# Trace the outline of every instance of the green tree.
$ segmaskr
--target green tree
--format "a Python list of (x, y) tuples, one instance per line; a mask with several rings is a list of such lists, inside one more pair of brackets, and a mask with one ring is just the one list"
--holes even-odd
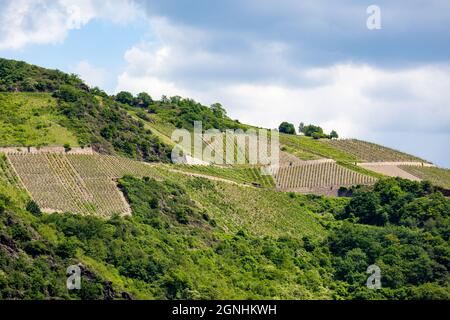
[(41, 215), (41, 211), (38, 205), (35, 201), (31, 200), (27, 202), (26, 209), (26, 210), (31, 213), (37, 216), (40, 215)]
[(299, 134), (300, 133), (304, 133), (305, 126), (303, 122), (300, 122), (298, 129)]
[(211, 110), (215, 116), (219, 118), (223, 118), (227, 115), (226, 111), (220, 103), (215, 103), (211, 105)]
[(150, 95), (145, 92), (140, 92), (142, 93), (139, 93), (136, 99), (136, 105), (143, 108), (147, 108), (153, 101)]
[(336, 131), (334, 130), (332, 130), (329, 136), (330, 136), (331, 139), (335, 138), (334, 139), (340, 138), (339, 137)]
[(305, 136), (310, 136), (312, 137), (314, 133), (315, 133), (321, 137), (323, 136), (323, 130), (320, 126), (316, 126), (311, 124), (310, 125), (304, 126), (304, 131)]
[(295, 128), (293, 124), (286, 122), (282, 122), (279, 127), (279, 132), (282, 133), (291, 134), (295, 134)]

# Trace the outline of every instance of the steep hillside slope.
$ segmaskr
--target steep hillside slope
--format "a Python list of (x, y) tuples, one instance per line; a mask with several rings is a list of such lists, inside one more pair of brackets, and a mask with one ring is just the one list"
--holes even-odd
[[(428, 182), (388, 179), (355, 165), (366, 158), (323, 141), (304, 137), (281, 135), (282, 148), (300, 158), (286, 160), (282, 180), (261, 175), (258, 166), (189, 166), (168, 164), (171, 147), (170, 133), (177, 127), (191, 130), (193, 120), (201, 120), (205, 128), (246, 128), (250, 127), (229, 118), (221, 105), (204, 106), (190, 99), (164, 97), (156, 101), (146, 94), (136, 96), (126, 93), (109, 96), (97, 88), (90, 88), (75, 76), (14, 61), (0, 59), (0, 136), (8, 148), (8, 155), (0, 155), (0, 299), (450, 299), (449, 268), (450, 201)], [(280, 181), (291, 187), (349, 185), (346, 197), (337, 198), (277, 191), (275, 187)], [(83, 272), (81, 290), (66, 290), (66, 267), (77, 264)], [(376, 263), (382, 270), (382, 288), (374, 291), (366, 287), (367, 267)], [(66, 152), (71, 148), (90, 152), (81, 155)], [(355, 183), (375, 185), (350, 186)], [(88, 146), (99, 152), (92, 154)]]
[(33, 146), (56, 145), (62, 146), (66, 144), (73, 146), (78, 146), (78, 140), (74, 133), (61, 125), (64, 117), (57, 112), (57, 101), (52, 97), (50, 93), (0, 93), (0, 146)]
[[(105, 153), (118, 154), (137, 159), (148, 161), (169, 161), (170, 149), (162, 143), (151, 131), (144, 128), (142, 123), (134, 119), (125, 111), (123, 106), (98, 89), (91, 89), (74, 75), (68, 75), (56, 70), (50, 70), (11, 60), (0, 59), (0, 91), (7, 91), (0, 94), (5, 108), (10, 114), (1, 118), (4, 128), (20, 126), (11, 134), (11, 130), (2, 132), (10, 144), (22, 146), (50, 145), (60, 143), (84, 146), (91, 146), (97, 150)], [(55, 129), (61, 133), (60, 140), (50, 139), (45, 139), (44, 132), (55, 135)], [(31, 96), (38, 97), (40, 108), (33, 106), (33, 100), (28, 101)], [(29, 92), (51, 92), (51, 97), (44, 94), (32, 94)], [(14, 108), (24, 100), (28, 100), (24, 107)], [(45, 108), (43, 108), (43, 96), (47, 99)], [(21, 115), (22, 108), (26, 113)]]

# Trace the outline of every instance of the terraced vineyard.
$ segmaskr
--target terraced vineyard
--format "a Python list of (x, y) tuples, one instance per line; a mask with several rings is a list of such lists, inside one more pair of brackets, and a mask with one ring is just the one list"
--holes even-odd
[(138, 177), (149, 176), (156, 176), (150, 165), (124, 158), (100, 155), (71, 155), (44, 153), (40, 154), (9, 154), (8, 157), (28, 192), (45, 212), (71, 212), (83, 214), (95, 214), (103, 216), (109, 216), (115, 213), (122, 214), (130, 214), (130, 209), (122, 194), (117, 187), (115, 179), (127, 175), (133, 175)]
[(376, 179), (350, 170), (339, 165), (332, 161), (319, 161), (315, 163), (311, 162), (303, 164), (297, 164), (290, 166), (280, 167), (275, 176), (277, 189), (288, 191), (311, 192), (328, 193), (335, 193), (340, 186), (348, 186), (360, 184), (367, 185), (375, 183)]
[(368, 162), (405, 161), (410, 161), (427, 162), (424, 160), (419, 158), (393, 149), (385, 147), (372, 143), (355, 139), (342, 139), (340, 140), (325, 140), (321, 142), (344, 152), (358, 159), (358, 161), (364, 162)]
[(271, 175), (262, 175), (260, 167), (233, 167), (205, 166), (183, 165), (172, 166), (185, 172), (189, 172), (203, 174), (223, 179), (227, 179), (239, 183), (251, 185), (258, 185), (264, 187), (274, 187), (275, 185), (274, 181)]

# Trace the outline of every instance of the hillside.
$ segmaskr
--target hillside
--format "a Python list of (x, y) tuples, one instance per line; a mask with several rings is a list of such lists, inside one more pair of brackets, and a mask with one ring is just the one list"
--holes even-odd
[(438, 186), (442, 187), (446, 189), (450, 189), (450, 170), (442, 168), (432, 167), (428, 167), (406, 166), (401, 166), (402, 169), (417, 177), (421, 179), (430, 181), (434, 184)]
[[(280, 134), (282, 164), (273, 175), (263, 175), (259, 165), (183, 165), (170, 163), (171, 133), (176, 128), (193, 129), (193, 121), (202, 121), (204, 128), (235, 129), (255, 128), (229, 118), (220, 103), (209, 107), (187, 98), (164, 97), (157, 101), (145, 93), (134, 96), (125, 92), (110, 96), (97, 88), (90, 88), (76, 76), (0, 58), (0, 299), (450, 299), (449, 269), (450, 201), (432, 183), (446, 188), (449, 177), (434, 167), (422, 167), (423, 160), (386, 148), (361, 141), (312, 139), (308, 137)], [(415, 181), (388, 177), (369, 169), (367, 161), (400, 168), (419, 178)], [(68, 265), (79, 265), (82, 270), (82, 289), (67, 291), (65, 273)], [(366, 287), (367, 267), (376, 263), (382, 270), (382, 288), (374, 291)], [(337, 194), (340, 189), (347, 197), (323, 196), (317, 194)]]

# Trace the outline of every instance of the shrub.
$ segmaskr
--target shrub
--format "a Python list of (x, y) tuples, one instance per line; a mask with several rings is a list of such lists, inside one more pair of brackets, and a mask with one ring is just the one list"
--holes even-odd
[(41, 210), (36, 202), (32, 200), (31, 200), (27, 203), (26, 208), (26, 210), (34, 215), (38, 216), (42, 214)]
[(122, 91), (116, 95), (115, 100), (124, 104), (133, 105), (135, 100), (134, 99), (133, 95), (130, 92)]
[(80, 94), (79, 93), (76, 89), (71, 86), (66, 85), (62, 85), (59, 90), (55, 92), (55, 96), (60, 99), (66, 102), (76, 102), (78, 99)]
[(279, 127), (279, 132), (289, 134), (295, 134), (295, 128), (293, 124), (291, 123), (286, 122), (282, 122)]

